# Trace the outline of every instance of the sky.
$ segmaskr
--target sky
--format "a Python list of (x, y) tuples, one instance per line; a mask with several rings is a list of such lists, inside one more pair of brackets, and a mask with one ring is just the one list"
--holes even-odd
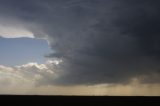
[(0, 38), (0, 47), (1, 51), (0, 60), (0, 64), (8, 66), (12, 66), (21, 65), (30, 62), (44, 63), (46, 59), (44, 56), (51, 52), (51, 51), (46, 40), (41, 39), (25, 38)]
[[(132, 95), (159, 96), (160, 94), (160, 46), (160, 17), (159, 13), (160, 9), (160, 1), (158, 0), (150, 1), (152, 0), (136, 0), (132, 1), (126, 0), (22, 0), (0, 0), (0, 52), (0, 77), (0, 93), (19, 94), (46, 94), (77, 95), (127, 95), (134, 96)], [(22, 85), (18, 91), (17, 89), (17, 85)], [(23, 53), (20, 49), (24, 49)]]

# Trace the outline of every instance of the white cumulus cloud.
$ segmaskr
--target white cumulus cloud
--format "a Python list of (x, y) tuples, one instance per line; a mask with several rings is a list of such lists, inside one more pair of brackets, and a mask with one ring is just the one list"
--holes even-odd
[[(0, 65), (0, 92), (1, 94), (6, 93), (4, 94), (12, 92), (13, 93), (20, 89), (25, 91), (25, 90), (27, 91), (36, 87), (37, 86), (41, 86), (46, 85), (46, 86), (53, 81), (55, 77), (56, 79), (56, 74), (53, 69), (54, 63), (56, 67), (56, 63), (49, 61), (44, 64), (30, 63), (19, 66), (11, 67)], [(53, 67), (50, 67), (51, 66)]]

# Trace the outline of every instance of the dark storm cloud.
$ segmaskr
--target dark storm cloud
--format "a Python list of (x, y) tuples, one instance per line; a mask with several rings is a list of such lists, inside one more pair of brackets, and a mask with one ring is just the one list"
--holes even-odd
[(159, 13), (160, 9), (160, 1), (158, 0), (151, 1), (151, 0), (90, 0), (13, 0), (0, 0), (0, 16), (4, 16), (13, 18), (18, 19), (22, 21), (28, 25), (23, 25), (35, 34), (35, 37), (44, 36), (49, 40), (51, 48), (56, 52), (47, 56), (51, 58), (56, 57), (63, 59), (63, 63), (60, 64), (60, 68), (61, 72), (58, 79), (54, 80), (54, 83), (61, 84), (88, 84), (111, 83), (127, 83), (131, 79), (135, 77), (141, 78), (142, 82), (148, 83), (151, 82), (159, 83), (160, 69), (160, 17)]

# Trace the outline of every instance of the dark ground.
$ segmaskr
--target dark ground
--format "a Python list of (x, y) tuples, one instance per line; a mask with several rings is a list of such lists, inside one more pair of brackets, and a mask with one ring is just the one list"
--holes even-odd
[(49, 105), (58, 106), (62, 106), (67, 105), (67, 106), (71, 104), (71, 105), (78, 106), (76, 105), (84, 106), (82, 105), (87, 106), (85, 105), (90, 106), (94, 105), (101, 106), (103, 105), (108, 106), (109, 104), (120, 105), (125, 105), (129, 106), (134, 104), (135, 105), (143, 105), (145, 104), (153, 106), (153, 105), (155, 106), (155, 104), (159, 106), (160, 106), (160, 97), (146, 96), (57, 96), (45, 96), (27, 95), (0, 95), (0, 103), (2, 103), (6, 105), (8, 104), (12, 106), (13, 105), (22, 105), (20, 106), (26, 105), (28, 106), (33, 105), (37, 106), (38, 105), (51, 106)]

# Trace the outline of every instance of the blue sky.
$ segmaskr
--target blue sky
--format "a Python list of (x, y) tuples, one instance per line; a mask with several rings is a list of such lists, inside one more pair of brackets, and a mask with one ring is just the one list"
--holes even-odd
[(45, 58), (44, 55), (45, 55), (52, 52), (51, 51), (46, 40), (41, 39), (25, 38), (0, 38), (0, 63), (1, 65), (12, 66), (24, 64), (31, 62), (43, 63), (45, 62)]

